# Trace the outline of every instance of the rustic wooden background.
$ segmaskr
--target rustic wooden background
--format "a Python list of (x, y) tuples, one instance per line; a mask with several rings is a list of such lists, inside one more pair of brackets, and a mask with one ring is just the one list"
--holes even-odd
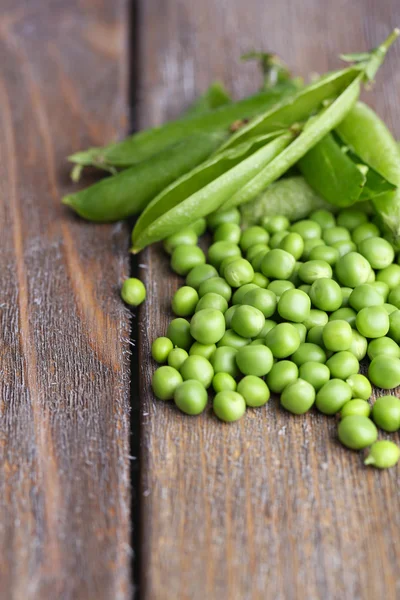
[[(279, 1), (239, 0), (0, 0), (0, 369), (0, 600), (126, 600), (135, 594), (145, 600), (347, 599), (397, 599), (400, 594), (399, 558), (400, 554), (399, 469), (381, 473), (363, 468), (361, 457), (340, 447), (335, 440), (335, 421), (316, 414), (294, 419), (281, 411), (273, 399), (265, 410), (250, 412), (237, 425), (222, 425), (209, 413), (193, 419), (180, 415), (172, 405), (154, 402), (149, 385), (154, 366), (148, 359), (151, 339), (164, 333), (169, 317), (169, 300), (180, 281), (170, 273), (166, 258), (155, 248), (141, 254), (139, 272), (146, 282), (149, 298), (140, 311), (131, 313), (122, 306), (117, 290), (129, 270), (127, 225), (96, 226), (82, 222), (60, 205), (59, 198), (71, 188), (65, 156), (75, 149), (106, 142), (128, 131), (128, 100), (135, 101), (131, 121), (145, 127), (175, 116), (215, 78), (222, 78), (237, 98), (258, 88), (257, 67), (238, 63), (239, 54), (254, 48), (274, 49), (301, 75), (338, 67), (337, 52), (361, 50), (377, 44), (400, 20), (398, 0)], [(377, 89), (368, 98), (400, 138), (400, 44), (396, 46), (379, 74)], [(130, 429), (130, 354), (133, 343), (139, 348), (140, 368), (131, 374), (139, 379), (141, 394), (141, 482), (135, 491), (136, 531), (131, 538), (129, 476), (139, 431)], [(130, 339), (131, 324), (139, 323), (139, 339)]]

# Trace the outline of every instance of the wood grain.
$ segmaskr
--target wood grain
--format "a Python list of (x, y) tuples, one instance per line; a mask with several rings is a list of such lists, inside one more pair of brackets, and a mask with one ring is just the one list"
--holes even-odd
[[(398, 599), (400, 592), (399, 566), (400, 554), (399, 468), (380, 473), (362, 466), (362, 455), (346, 451), (336, 442), (336, 421), (314, 413), (297, 418), (284, 413), (273, 399), (265, 410), (249, 411), (243, 421), (233, 425), (220, 424), (209, 412), (196, 419), (180, 415), (170, 403), (155, 402), (149, 387), (154, 366), (148, 359), (152, 339), (164, 334), (171, 315), (169, 307), (171, 295), (181, 281), (169, 272), (168, 261), (157, 248), (145, 252), (143, 273), (150, 298), (141, 311), (141, 347), (143, 400), (142, 503), (143, 539), (142, 552), (143, 573), (142, 590), (144, 600), (191, 599), (223, 600), (278, 599)], [(238, 97), (257, 88), (256, 67), (237, 63), (241, 53), (253, 49), (271, 49), (279, 53), (297, 72), (305, 75), (338, 67), (337, 54), (371, 48), (400, 23), (400, 6), (397, 0), (340, 0), (334, 3), (318, 0), (266, 2), (259, 0), (162, 0), (143, 0), (140, 13), (141, 53), (140, 125), (155, 125), (174, 115), (215, 78), (222, 78)], [(400, 45), (396, 45), (378, 76), (377, 89), (367, 97), (400, 138), (400, 70)]]
[(0, 467), (0, 597), (5, 600), (77, 600), (124, 599), (130, 596), (129, 565), (129, 353), (130, 317), (119, 298), (118, 287), (129, 271), (127, 229), (124, 225), (95, 226), (76, 219), (60, 202), (60, 197), (71, 189), (65, 157), (76, 149), (107, 142), (126, 130), (126, 2), (98, 0), (2, 0), (1, 5), (0, 36), (0, 274)]

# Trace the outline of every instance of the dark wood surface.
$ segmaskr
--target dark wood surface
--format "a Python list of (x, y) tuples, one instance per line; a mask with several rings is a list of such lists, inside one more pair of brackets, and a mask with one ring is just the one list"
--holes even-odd
[(125, 599), (130, 597), (129, 452), (129, 387), (130, 317), (119, 298), (119, 284), (129, 272), (128, 231), (126, 225), (94, 226), (77, 219), (59, 202), (62, 195), (71, 189), (65, 157), (74, 150), (108, 141), (126, 130), (127, 48), (126, 0), (1, 0), (0, 5), (0, 320), (0, 596), (1, 600), (76, 600)]
[[(394, 599), (400, 597), (400, 535), (399, 468), (384, 472), (363, 468), (361, 455), (345, 450), (336, 441), (336, 421), (315, 413), (297, 418), (281, 411), (273, 399), (266, 409), (251, 411), (237, 425), (223, 425), (209, 412), (197, 418), (184, 417), (169, 403), (155, 402), (149, 388), (154, 366), (148, 359), (151, 340), (164, 333), (171, 315), (169, 307), (171, 295), (181, 281), (170, 273), (167, 259), (158, 248), (144, 253), (144, 276), (149, 298), (141, 312), (141, 336), (143, 423), (142, 477), (143, 481), (142, 534), (143, 597), (147, 600), (191, 599), (245, 600), (262, 599)], [(173, 116), (214, 78), (222, 78), (238, 97), (258, 87), (256, 67), (237, 63), (241, 53), (256, 48), (276, 51), (301, 75), (338, 67), (337, 53), (363, 50), (379, 43), (400, 20), (400, 5), (397, 0), (342, 0), (334, 3), (317, 0), (266, 2), (259, 0), (148, 0), (142, 2), (139, 26), (141, 38), (140, 125), (153, 125)], [(400, 137), (400, 44), (396, 45), (378, 76), (377, 90), (366, 97)]]

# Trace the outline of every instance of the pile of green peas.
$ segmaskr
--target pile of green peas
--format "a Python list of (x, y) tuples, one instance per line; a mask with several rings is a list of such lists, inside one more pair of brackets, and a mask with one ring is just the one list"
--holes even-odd
[[(264, 406), (272, 393), (280, 394), (281, 407), (296, 415), (303, 415), (314, 406), (325, 415), (339, 415), (338, 436), (343, 445), (354, 450), (371, 449), (364, 463), (385, 469), (396, 464), (400, 456), (400, 447), (388, 440), (377, 441), (378, 428), (388, 433), (400, 430), (400, 400), (392, 395), (384, 395), (371, 404), (372, 385), (389, 391), (400, 385), (400, 259), (375, 220), (363, 207), (344, 208), (336, 215), (324, 210), (314, 211), (305, 219), (292, 223), (283, 215), (264, 217), (258, 225), (242, 228), (240, 212), (236, 209), (214, 213), (165, 240), (164, 248), (171, 256), (171, 268), (186, 280), (173, 296), (172, 307), (175, 317), (169, 324), (165, 337), (159, 337), (152, 344), (152, 357), (160, 365), (153, 375), (152, 386), (156, 397), (162, 400), (173, 400), (179, 409), (188, 415), (198, 415), (207, 408), (209, 388), (214, 390), (213, 411), (221, 421), (232, 422), (244, 417), (247, 407), (256, 408)], [(208, 228), (214, 237), (205, 254), (198, 244), (199, 238)], [(366, 375), (360, 374), (360, 362), (369, 359)]]

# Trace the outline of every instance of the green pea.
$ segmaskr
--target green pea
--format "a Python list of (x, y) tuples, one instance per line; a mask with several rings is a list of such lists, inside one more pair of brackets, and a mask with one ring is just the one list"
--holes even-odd
[(372, 418), (378, 427), (388, 432), (397, 432), (400, 428), (400, 399), (394, 396), (386, 395), (376, 399), (372, 409)]
[(354, 326), (355, 328), (356, 318), (356, 312), (351, 308), (340, 308), (332, 313), (329, 317), (329, 321), (340, 320), (347, 321), (353, 329)]
[(205, 294), (210, 293), (215, 293), (221, 295), (228, 302), (230, 301), (232, 294), (231, 288), (227, 282), (222, 278), (218, 277), (212, 277), (202, 282), (198, 290), (199, 297), (202, 298)]
[(123, 283), (121, 291), (121, 297), (125, 303), (131, 306), (138, 306), (145, 300), (146, 296), (146, 289), (143, 283), (139, 279), (135, 278), (127, 278)]
[(228, 256), (223, 259), (219, 266), (219, 272), (220, 276), (224, 278), (225, 276), (225, 270), (230, 264), (238, 259), (238, 258), (237, 254), (233, 256)]
[(314, 220), (305, 219), (297, 222), (293, 224), (290, 228), (290, 232), (299, 234), (304, 240), (311, 239), (317, 239), (321, 238), (322, 230), (319, 224)]
[(389, 327), (388, 336), (392, 339), (397, 343), (399, 344), (400, 342), (400, 310), (396, 310), (389, 314)]
[(273, 356), (270, 349), (268, 347), (261, 345), (249, 345), (241, 348), (237, 351), (236, 358), (236, 362), (239, 369), (243, 375), (253, 375), (261, 377), (266, 375), (271, 370), (273, 363)]
[(292, 274), (295, 267), (296, 260), (293, 256), (284, 250), (277, 248), (267, 253), (264, 258), (261, 265), (261, 272), (267, 277), (271, 279), (288, 279)]
[(389, 316), (382, 306), (371, 306), (362, 309), (357, 315), (356, 320), (356, 327), (360, 334), (368, 338), (376, 338), (384, 336), (389, 332)]
[(326, 348), (334, 352), (337, 352), (350, 349), (352, 341), (352, 329), (348, 322), (343, 320), (334, 320), (329, 322), (324, 326), (323, 335), (323, 342)]
[(373, 422), (368, 417), (357, 415), (352, 415), (344, 418), (339, 422), (338, 431), (339, 439), (343, 445), (354, 450), (360, 450), (374, 443), (377, 438), (377, 430)]
[[(299, 323), (309, 318), (311, 306), (311, 302), (309, 297), (305, 292), (298, 290), (292, 289), (284, 292), (280, 298), (278, 304), (278, 313), (283, 319)], [(265, 316), (271, 316), (270, 314)]]
[(232, 304), (235, 305), (242, 304), (243, 302), (244, 297), (248, 291), (259, 288), (259, 286), (254, 283), (249, 283), (244, 285), (237, 289), (233, 295), (232, 300)]
[(274, 293), (278, 301), (284, 292), (291, 289), (294, 289), (295, 287), (293, 283), (289, 281), (283, 280), (276, 280), (271, 282), (270, 282), (267, 287), (268, 290)]
[(252, 306), (260, 310), (265, 317), (269, 317), (273, 315), (276, 309), (277, 304), (277, 300), (275, 294), (267, 289), (256, 288), (251, 290), (246, 293), (243, 299), (243, 305), (247, 305)]
[(172, 251), (171, 262), (171, 267), (173, 271), (180, 275), (187, 275), (195, 266), (206, 263), (204, 252), (197, 246), (188, 246), (182, 245), (177, 247)]
[(365, 465), (370, 465), (382, 469), (392, 467), (396, 465), (400, 457), (400, 448), (393, 442), (385, 440), (374, 442), (371, 447), (368, 455), (364, 462)]
[(397, 286), (390, 291), (388, 298), (388, 302), (393, 305), (400, 309), (400, 286)]
[(281, 232), (285, 232), (289, 229), (290, 225), (289, 219), (282, 215), (276, 215), (274, 216), (268, 216), (263, 218), (261, 225), (271, 234)]
[(299, 373), (299, 377), (304, 380), (310, 383), (317, 392), (330, 379), (330, 373), (329, 369), (326, 365), (319, 362), (310, 361), (304, 363), (300, 366)]
[(299, 367), (303, 364), (307, 362), (313, 362), (326, 363), (326, 354), (323, 348), (317, 345), (307, 342), (299, 345), (299, 347), (293, 354), (291, 360)]
[(275, 358), (285, 358), (293, 354), (300, 346), (300, 337), (298, 331), (290, 323), (282, 323), (277, 325), (267, 333), (265, 342)]
[(260, 338), (256, 338), (250, 342), (250, 345), (264, 345), (264, 340)]
[(231, 321), (234, 313), (238, 307), (240, 305), (234, 305), (230, 307), (229, 307), (225, 313), (224, 314), (226, 326), (226, 329), (230, 329), (231, 327)]
[(238, 368), (236, 364), (236, 355), (238, 351), (237, 349), (232, 347), (225, 346), (223, 347), (218, 347), (211, 358), (211, 363), (214, 369), (214, 373), (218, 373), (221, 372), (230, 374), (232, 377), (236, 377), (239, 372)]
[(241, 253), (240, 249), (238, 245), (228, 241), (217, 241), (210, 246), (208, 250), (208, 262), (216, 268), (218, 269), (223, 259), (229, 256), (233, 256), (240, 257)]
[(323, 277), (323, 278), (317, 279), (312, 283), (310, 291), (310, 298), (313, 305), (322, 310), (330, 312), (335, 311), (341, 307), (342, 303), (342, 294), (341, 289), (338, 283), (332, 279)]
[(383, 269), (389, 266), (393, 262), (395, 254), (392, 245), (386, 240), (380, 237), (371, 237), (364, 240), (358, 244), (358, 250), (368, 261), (373, 269)]
[(372, 360), (377, 356), (382, 355), (387, 356), (391, 356), (396, 358), (400, 358), (400, 348), (396, 342), (390, 338), (386, 336), (372, 340), (368, 345), (368, 357)]
[(300, 261), (296, 261), (294, 269), (292, 274), (289, 279), (289, 280), (297, 289), (302, 283), (302, 282), (299, 276), (299, 271), (300, 267), (303, 263)]
[(369, 417), (371, 410), (370, 404), (364, 400), (356, 398), (349, 401), (344, 405), (341, 411), (341, 418), (344, 418), (348, 416), (357, 415), (367, 417)]
[(266, 319), (264, 325), (262, 329), (256, 337), (256, 339), (262, 338), (262, 339), (266, 338), (267, 334), (278, 324), (274, 321), (269, 319)]
[(208, 399), (208, 395), (206, 390), (198, 380), (186, 380), (175, 388), (174, 398), (174, 402), (179, 409), (186, 414), (194, 416), (202, 413), (206, 407)]
[(368, 400), (372, 393), (372, 388), (370, 383), (368, 379), (364, 375), (360, 374), (354, 374), (346, 379), (346, 383), (351, 387), (352, 391), (352, 398), (358, 398), (364, 400)]
[(213, 401), (213, 408), (214, 412), (219, 419), (226, 422), (233, 422), (242, 418), (246, 410), (246, 403), (244, 398), (238, 393), (234, 391), (225, 390), (216, 394)]
[(235, 208), (224, 211), (220, 211), (218, 210), (212, 213), (207, 216), (207, 224), (210, 229), (214, 230), (220, 225), (224, 223), (231, 223), (240, 224), (241, 216), (239, 210)]
[(357, 251), (357, 246), (350, 240), (343, 240), (341, 241), (335, 242), (332, 246), (332, 248), (336, 249), (339, 253), (339, 257), (342, 257), (351, 252), (353, 252)]
[(358, 246), (363, 240), (374, 237), (377, 237), (381, 234), (378, 228), (374, 223), (367, 223), (361, 224), (354, 229), (352, 233), (352, 237), (353, 241)]
[(155, 371), (152, 378), (152, 385), (153, 391), (156, 397), (161, 400), (169, 400), (173, 398), (176, 389), (182, 382), (182, 376), (177, 370), (169, 366), (162, 366)]
[(203, 344), (212, 344), (217, 342), (221, 339), (225, 332), (225, 321), (223, 313), (221, 311), (209, 308), (210, 309), (203, 309), (195, 313), (191, 319), (190, 328), (190, 333), (195, 340)]
[(352, 333), (352, 339), (349, 351), (353, 353), (356, 358), (360, 361), (366, 356), (368, 344), (367, 339), (355, 330), (353, 328)]
[(315, 281), (321, 278), (332, 278), (332, 269), (330, 265), (324, 261), (316, 260), (311, 260), (302, 264), (299, 270), (299, 276), (301, 280), (307, 284), (311, 284)]
[(302, 323), (291, 323), (295, 328), (298, 332), (300, 337), (300, 342), (303, 343), (306, 341), (307, 331), (307, 330), (306, 326)]
[(190, 355), (183, 364), (180, 370), (183, 380), (197, 380), (207, 389), (211, 384), (214, 373), (212, 365), (205, 357), (198, 355)]
[(250, 262), (245, 259), (241, 258), (237, 258), (237, 259), (229, 263), (224, 270), (224, 276), (228, 284), (232, 287), (238, 288), (246, 284), (251, 282), (254, 276), (254, 271), (252, 266)]
[(343, 209), (338, 213), (337, 218), (337, 223), (340, 227), (344, 227), (350, 231), (352, 231), (358, 226), (368, 222), (368, 217), (365, 212), (355, 207), (348, 207)]
[(362, 284), (356, 287), (355, 287), (349, 298), (349, 305), (353, 308), (358, 312), (367, 307), (374, 306), (378, 306), (383, 305), (384, 299), (377, 289), (375, 289), (372, 284)]
[(306, 239), (304, 242), (304, 248), (302, 256), (302, 261), (306, 261), (310, 260), (311, 256), (311, 253), (315, 248), (325, 246), (325, 242), (321, 239), (317, 238), (313, 238), (311, 239)]
[(305, 414), (312, 406), (315, 400), (315, 390), (311, 384), (302, 379), (298, 379), (287, 386), (283, 391), (280, 400), (282, 406), (291, 413), (299, 415)]
[(269, 247), (265, 244), (260, 243), (252, 246), (246, 251), (246, 259), (251, 262), (260, 252), (264, 252), (269, 251)]
[(368, 373), (368, 377), (373, 384), (383, 389), (393, 389), (400, 385), (400, 359), (383, 355), (379, 355), (372, 360), (369, 366)]
[(210, 292), (203, 296), (197, 303), (195, 308), (195, 312), (208, 308), (212, 308), (218, 310), (224, 314), (228, 308), (228, 303), (225, 298), (218, 294)]
[(375, 275), (375, 271), (371, 270), (366, 283), (371, 283), (375, 282), (376, 277)]
[(311, 289), (311, 285), (307, 284), (303, 284), (299, 286), (298, 286), (297, 290), (298, 289), (302, 291), (303, 291), (309, 295)]
[(259, 226), (252, 226), (243, 231), (240, 240), (240, 245), (241, 249), (245, 252), (252, 246), (256, 244), (267, 244), (269, 240), (269, 233), (263, 228)]
[(152, 356), (155, 361), (161, 364), (166, 362), (169, 354), (173, 348), (173, 345), (170, 339), (166, 337), (160, 337), (153, 341), (151, 349)]
[(213, 236), (214, 242), (221, 241), (227, 241), (235, 244), (239, 244), (240, 239), (241, 235), (241, 230), (239, 225), (235, 223), (222, 223), (216, 228)]
[(216, 345), (214, 344), (202, 344), (196, 341), (191, 346), (189, 351), (189, 355), (198, 355), (210, 360), (214, 353), (216, 349)]
[(303, 253), (304, 249), (304, 241), (300, 234), (292, 232), (285, 236), (278, 247), (293, 255), (296, 260), (299, 260)]
[(288, 236), (288, 231), (280, 231), (273, 234), (269, 241), (269, 245), (271, 249), (277, 249), (282, 241), (287, 234)]
[(232, 329), (227, 329), (224, 334), (220, 341), (218, 343), (218, 347), (223, 346), (229, 346), (238, 349), (241, 347), (249, 344), (251, 340), (250, 338), (246, 338), (239, 335)]
[(202, 236), (205, 232), (207, 227), (207, 223), (205, 218), (200, 218), (190, 224), (190, 229), (191, 229), (195, 232), (198, 237)]
[(168, 327), (167, 332), (167, 337), (170, 339), (174, 346), (188, 350), (190, 347), (193, 341), (190, 331), (190, 326), (189, 322), (182, 318), (176, 318), (171, 321)]
[(270, 392), (266, 383), (259, 377), (251, 375), (246, 375), (239, 383), (237, 389), (238, 393), (242, 395), (245, 401), (247, 406), (254, 407), (260, 407), (266, 404), (270, 397)]
[(275, 363), (272, 367), (266, 378), (267, 383), (270, 390), (275, 393), (281, 393), (286, 387), (288, 385), (296, 380), (299, 375), (299, 371), (297, 365), (291, 361), (287, 360), (283, 360)]
[(234, 378), (228, 373), (219, 372), (214, 375), (212, 383), (214, 391), (218, 393), (222, 391), (235, 391), (237, 388), (237, 384)]
[(380, 293), (385, 303), (388, 298), (389, 293), (390, 291), (389, 287), (385, 282), (376, 280), (368, 285), (372, 286), (379, 293)]
[(346, 287), (341, 287), (342, 298), (342, 302), (341, 307), (347, 307), (349, 304), (349, 298), (352, 292), (352, 288)]
[(354, 288), (357, 286), (367, 282), (371, 269), (369, 262), (360, 254), (356, 252), (350, 252), (339, 259), (336, 265), (336, 274), (341, 284), (347, 287)]
[(324, 384), (318, 392), (316, 398), (316, 405), (319, 411), (327, 415), (333, 415), (339, 412), (343, 408), (344, 404), (352, 398), (352, 391), (349, 385), (344, 381), (340, 379), (331, 379), (326, 383)]
[(196, 308), (199, 298), (197, 291), (193, 288), (188, 286), (183, 286), (175, 292), (172, 301), (172, 309), (175, 315), (182, 317), (191, 316), (194, 312)]
[(201, 284), (208, 279), (218, 277), (218, 271), (212, 265), (206, 264), (199, 264), (190, 270), (186, 278), (186, 285), (191, 287), (198, 291)]
[(306, 339), (307, 342), (315, 344), (323, 348), (325, 348), (323, 342), (323, 332), (324, 326), (314, 326), (308, 331)]
[(312, 249), (309, 255), (310, 260), (321, 260), (327, 263), (331, 266), (335, 265), (340, 257), (338, 249), (332, 246), (319, 245), (312, 248)]
[(266, 289), (269, 283), (269, 279), (265, 277), (262, 273), (256, 272), (255, 272), (251, 283), (255, 284), (261, 288)]
[(184, 349), (180, 348), (173, 348), (168, 355), (168, 361), (167, 361), (169, 366), (179, 371), (182, 365), (188, 357), (188, 353)]
[(261, 330), (264, 325), (265, 321), (263, 313), (255, 307), (241, 304), (235, 312), (232, 318), (231, 323), (232, 329), (238, 334), (246, 338), (251, 338), (256, 336)]
[(316, 222), (320, 225), (322, 231), (329, 228), (335, 227), (336, 223), (335, 217), (332, 213), (328, 211), (323, 209), (318, 210), (314, 211), (309, 215), (309, 219)]
[(331, 373), (332, 378), (342, 379), (345, 380), (352, 375), (357, 374), (359, 370), (359, 362), (355, 356), (351, 352), (347, 351), (342, 351), (334, 354), (328, 359), (326, 363)]
[(389, 290), (391, 290), (399, 286), (400, 286), (400, 265), (392, 264), (379, 271), (377, 275), (377, 281), (383, 282), (387, 284)]
[(182, 229), (176, 233), (166, 238), (164, 242), (164, 249), (168, 254), (172, 254), (175, 248), (181, 245), (191, 245), (196, 246), (198, 241), (198, 237), (193, 229), (189, 227)]
[(346, 228), (337, 226), (323, 230), (322, 238), (326, 244), (330, 246), (338, 242), (347, 241), (351, 240), (350, 232)]

